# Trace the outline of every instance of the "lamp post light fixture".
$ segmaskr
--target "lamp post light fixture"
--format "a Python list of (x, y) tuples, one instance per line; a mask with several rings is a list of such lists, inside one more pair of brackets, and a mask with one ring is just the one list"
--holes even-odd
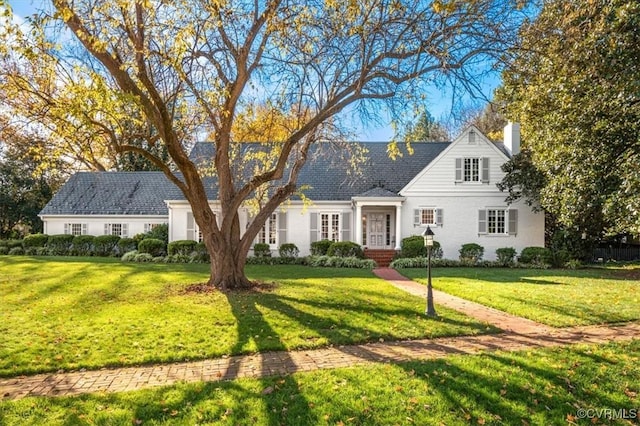
[(431, 251), (434, 242), (433, 237), (434, 237), (434, 233), (428, 225), (422, 235), (424, 239), (424, 244), (427, 249), (427, 254), (428, 258), (427, 269), (428, 278), (427, 287), (427, 305), (426, 309), (425, 314), (430, 317), (436, 317), (437, 315), (434, 307), (433, 298), (433, 294), (431, 272)]

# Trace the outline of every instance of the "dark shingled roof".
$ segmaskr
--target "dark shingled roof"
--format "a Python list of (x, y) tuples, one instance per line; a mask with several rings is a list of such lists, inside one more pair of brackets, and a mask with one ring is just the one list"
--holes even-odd
[(182, 199), (183, 196), (178, 188), (170, 182), (162, 172), (80, 172), (73, 175), (67, 182), (54, 196), (39, 214), (44, 215), (64, 215), (68, 214), (79, 215), (104, 214), (155, 215), (168, 215), (168, 210), (164, 200), (171, 199)]
[[(352, 143), (351, 147), (364, 148), (363, 161), (354, 169), (349, 164), (349, 156), (334, 145), (321, 143), (310, 149), (307, 163), (300, 172), (298, 183), (309, 187), (302, 192), (313, 201), (347, 201), (356, 196), (394, 196), (447, 147), (450, 143), (412, 143), (413, 155), (406, 153), (392, 161), (387, 154), (387, 143)], [(40, 215), (88, 215), (95, 214), (165, 215), (169, 214), (164, 200), (185, 200), (184, 196), (178, 188), (166, 178), (162, 172), (80, 172), (72, 176), (69, 180), (44, 208)], [(213, 143), (197, 143), (191, 153), (191, 159), (198, 161), (213, 157), (214, 147)], [(209, 199), (217, 199), (217, 189), (214, 178), (206, 178), (205, 183)], [(245, 144), (246, 149), (261, 149), (259, 144)]]
[(358, 194), (355, 196), (360, 197), (373, 197), (378, 198), (385, 197), (389, 198), (394, 197), (399, 197), (398, 193), (390, 191), (386, 189), (379, 187), (375, 187), (361, 194)]
[[(402, 145), (403, 156), (392, 160), (388, 155), (386, 143), (368, 142), (344, 144), (360, 148), (351, 150), (357, 158), (364, 151), (364, 161), (360, 162), (355, 170), (349, 163), (350, 155), (338, 145), (329, 143), (319, 143), (310, 148), (307, 163), (300, 173), (298, 180), (299, 186), (305, 185), (309, 187), (302, 192), (312, 201), (349, 200), (354, 196), (359, 196), (374, 188), (381, 188), (396, 195), (407, 184), (448, 146), (449, 142), (412, 143), (413, 154), (409, 155)], [(191, 153), (191, 159), (198, 162), (213, 158), (214, 148), (213, 143), (197, 143)], [(265, 149), (260, 144), (244, 144), (243, 149)], [(367, 195), (376, 197), (381, 195)]]

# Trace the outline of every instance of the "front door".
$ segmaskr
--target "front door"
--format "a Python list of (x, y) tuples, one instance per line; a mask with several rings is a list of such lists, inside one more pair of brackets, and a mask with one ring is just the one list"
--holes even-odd
[(386, 216), (382, 213), (370, 213), (367, 215), (368, 231), (368, 246), (372, 248), (384, 248), (386, 240), (386, 229), (385, 222)]

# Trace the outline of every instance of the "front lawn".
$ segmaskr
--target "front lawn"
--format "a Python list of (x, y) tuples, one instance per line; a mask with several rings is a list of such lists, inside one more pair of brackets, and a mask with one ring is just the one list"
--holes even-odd
[(184, 293), (187, 285), (207, 280), (209, 265), (171, 264), (131, 264), (112, 259), (90, 258), (43, 258), (0, 256), (0, 375), (7, 376), (50, 371), (200, 359), (261, 351), (309, 348), (369, 341), (420, 338), (484, 333), (496, 330), (454, 311), (439, 308), (440, 319), (428, 319), (423, 315), (424, 301), (394, 288), (368, 271), (294, 266), (249, 266), (247, 272), (251, 278), (276, 285), (262, 293)]
[[(563, 270), (535, 270), (496, 268), (434, 268), (432, 272), (434, 288), (470, 300), (516, 315), (528, 318), (548, 325), (560, 327), (636, 320), (640, 319), (640, 266), (623, 268), (609, 269)], [(425, 271), (420, 269), (402, 269), (400, 273), (426, 285)]]
[(0, 402), (0, 423), (10, 425), (160, 424), (281, 425), (494, 425), (637, 424), (639, 418), (640, 370), (640, 340), (597, 346), (573, 346), (513, 353), (499, 352), (471, 356), (460, 355), (432, 361), (373, 365), (293, 374), (289, 376), (258, 379), (242, 379), (229, 382), (185, 384), (125, 393), (84, 395), (75, 397), (49, 398), (42, 397)]

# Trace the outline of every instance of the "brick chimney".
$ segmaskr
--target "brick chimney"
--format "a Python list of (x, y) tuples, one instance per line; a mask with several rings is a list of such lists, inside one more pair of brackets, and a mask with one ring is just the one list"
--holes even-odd
[(508, 122), (504, 129), (504, 143), (508, 150), (511, 152), (512, 156), (518, 154), (520, 151), (520, 123)]

